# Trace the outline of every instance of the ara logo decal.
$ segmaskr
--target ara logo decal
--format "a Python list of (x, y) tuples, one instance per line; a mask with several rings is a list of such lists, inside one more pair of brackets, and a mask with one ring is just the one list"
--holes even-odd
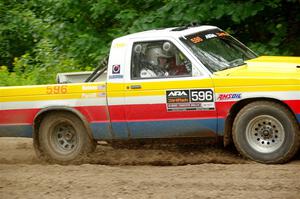
[(113, 65), (112, 68), (112, 74), (120, 74), (120, 65)]
[(217, 35), (210, 33), (212, 34), (209, 34), (205, 35), (205, 38), (208, 39), (212, 38), (217, 37)]
[(169, 91), (171, 92), (167, 95), (170, 96), (174, 96), (172, 97), (179, 96), (188, 96), (187, 92), (183, 90), (179, 90), (177, 91)]
[(184, 103), (189, 102), (189, 90), (168, 90), (170, 91), (166, 91), (167, 99), (167, 103)]
[(232, 100), (241, 99), (241, 93), (235, 93), (233, 94), (219, 94), (218, 99), (217, 97), (217, 101), (227, 101)]

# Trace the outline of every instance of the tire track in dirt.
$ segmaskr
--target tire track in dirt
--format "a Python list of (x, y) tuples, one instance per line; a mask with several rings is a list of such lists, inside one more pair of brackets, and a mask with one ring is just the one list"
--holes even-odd
[[(115, 149), (108, 145), (98, 145), (96, 151), (84, 159), (82, 163), (89, 164), (116, 165), (145, 165), (166, 166), (187, 165), (191, 165), (207, 163), (224, 164), (235, 164), (254, 163), (251, 161), (247, 160), (240, 156), (234, 148), (226, 147), (226, 148), (218, 146), (215, 147), (211, 146), (203, 146), (199, 147), (168, 145), (156, 146), (148, 146), (138, 149), (121, 149), (119, 148)], [(39, 164), (43, 163), (36, 157), (32, 144), (32, 139), (24, 138), (0, 138), (0, 163), (5, 164), (15, 164), (19, 163), (24, 164)], [(300, 153), (298, 153), (294, 160), (300, 160)]]

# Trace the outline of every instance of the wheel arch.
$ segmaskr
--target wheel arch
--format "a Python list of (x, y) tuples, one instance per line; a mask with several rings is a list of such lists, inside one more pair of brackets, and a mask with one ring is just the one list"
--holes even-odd
[(232, 143), (232, 128), (234, 120), (240, 110), (245, 106), (251, 103), (259, 101), (269, 101), (277, 103), (282, 105), (288, 109), (293, 115), (295, 119), (297, 119), (295, 114), (291, 108), (285, 102), (278, 99), (272, 98), (261, 97), (259, 98), (249, 98), (241, 100), (235, 103), (231, 108), (225, 120), (224, 130), (223, 143), (225, 147), (231, 143)]
[(87, 132), (88, 136), (92, 139), (93, 139), (93, 136), (91, 128), (89, 123), (85, 116), (79, 111), (73, 108), (64, 106), (55, 106), (51, 107), (48, 107), (43, 109), (38, 112), (34, 119), (33, 126), (33, 133), (32, 138), (33, 138), (35, 142), (34, 143), (38, 145), (37, 147), (39, 147), (39, 140), (38, 138), (39, 128), (42, 120), (49, 114), (55, 112), (65, 112), (70, 113), (74, 115), (79, 118), (82, 122)]

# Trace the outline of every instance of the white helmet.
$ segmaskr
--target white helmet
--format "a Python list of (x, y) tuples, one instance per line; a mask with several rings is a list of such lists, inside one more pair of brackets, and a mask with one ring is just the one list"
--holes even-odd
[(171, 58), (173, 57), (172, 53), (168, 53), (161, 49), (161, 47), (157, 46), (149, 46), (148, 48), (147, 46), (146, 54), (146, 58), (152, 65), (156, 66), (160, 65), (159, 60), (159, 58)]

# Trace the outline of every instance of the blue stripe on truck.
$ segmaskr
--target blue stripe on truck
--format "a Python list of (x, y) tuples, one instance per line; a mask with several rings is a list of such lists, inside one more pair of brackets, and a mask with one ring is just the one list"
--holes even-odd
[(32, 125), (0, 125), (0, 137), (32, 137), (32, 134), (33, 130)]
[(300, 122), (300, 114), (297, 114), (296, 117), (298, 121), (299, 124)]
[[(192, 120), (176, 120), (154, 121), (129, 122), (127, 127), (127, 122), (114, 122), (111, 124), (107, 122), (95, 123), (91, 123), (91, 127), (93, 135), (96, 140), (107, 139), (117, 139), (140, 138), (151, 138), (184, 137), (199, 137), (204, 136), (208, 134), (212, 134), (217, 131), (217, 134), (221, 136), (223, 135), (224, 123), (224, 119), (194, 119)], [(33, 129), (31, 125), (0, 125), (0, 137), (32, 137)], [(300, 115), (298, 115), (298, 121), (300, 121)]]
[[(216, 134), (222, 136), (224, 129), (224, 119), (216, 119), (202, 119), (180, 120), (174, 120), (152, 121), (148, 121), (124, 122), (112, 122), (111, 127), (109, 123), (92, 123), (91, 125), (93, 133), (95, 139), (108, 139), (112, 138), (117, 139), (140, 138), (153, 138), (192, 137), (204, 137), (208, 135), (214, 135)], [(112, 134), (110, 134), (111, 130), (112, 128)]]
[(183, 137), (199, 137), (214, 136), (216, 132), (217, 124), (217, 119), (200, 119), (194, 120), (171, 120), (161, 121), (133, 122), (129, 122), (131, 138), (162, 138)]

